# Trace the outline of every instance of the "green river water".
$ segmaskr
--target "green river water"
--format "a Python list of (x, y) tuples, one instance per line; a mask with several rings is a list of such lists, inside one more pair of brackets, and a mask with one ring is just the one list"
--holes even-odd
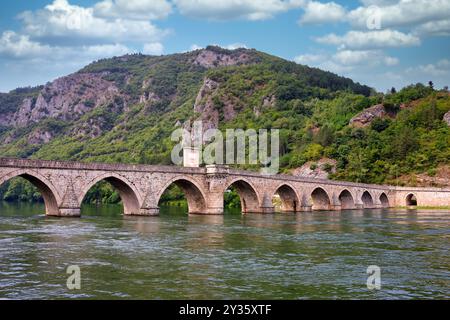
[[(162, 208), (160, 217), (126, 217), (121, 215), (121, 206), (83, 207), (82, 218), (50, 218), (43, 215), (43, 205), (0, 203), (0, 299), (287, 299), (413, 299), (450, 298), (450, 211), (428, 210), (361, 210), (267, 215), (227, 213), (222, 216), (189, 216), (180, 208)], [(81, 290), (69, 290), (65, 284), (69, 275), (65, 272), (70, 264), (79, 266), (81, 273)], [(367, 289), (367, 268), (371, 265), (379, 266), (381, 271), (381, 290)]]

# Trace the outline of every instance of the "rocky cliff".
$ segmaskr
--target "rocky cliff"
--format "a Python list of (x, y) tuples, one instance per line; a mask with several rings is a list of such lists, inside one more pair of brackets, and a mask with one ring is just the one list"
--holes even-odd
[(446, 122), (449, 127), (450, 125), (450, 111), (448, 112), (444, 115), (443, 120), (444, 121)]
[(103, 79), (109, 74), (106, 72), (102, 74), (79, 73), (60, 78), (44, 86), (36, 98), (25, 98), (20, 104), (15, 112), (11, 112), (0, 115), (0, 122), (7, 126), (16, 127), (24, 127), (47, 118), (52, 118), (69, 122), (77, 120), (83, 115), (91, 111), (98, 106), (111, 103), (122, 107), (126, 107), (129, 97), (121, 92), (113, 82)]
[(356, 127), (364, 127), (370, 124), (373, 120), (377, 118), (381, 118), (387, 115), (387, 113), (385, 109), (383, 104), (378, 104), (366, 109), (354, 117), (350, 120), (349, 124)]

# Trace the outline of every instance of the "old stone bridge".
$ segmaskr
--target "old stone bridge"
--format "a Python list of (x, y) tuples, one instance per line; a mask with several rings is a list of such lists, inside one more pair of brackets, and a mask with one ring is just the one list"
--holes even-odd
[(223, 214), (224, 193), (233, 186), (241, 198), (242, 213), (270, 213), (275, 211), (272, 202), (274, 195), (279, 196), (282, 211), (291, 212), (318, 210), (331, 210), (393, 207), (417, 205), (424, 206), (450, 206), (450, 189), (396, 187), (304, 178), (287, 175), (276, 175), (270, 176), (248, 171), (233, 170), (222, 166), (211, 166), (195, 168), (164, 166), (109, 164), (30, 160), (0, 158), (0, 185), (14, 177), (23, 177), (38, 188), (44, 198), (47, 216), (80, 216), (80, 208), (83, 200), (89, 189), (102, 180), (108, 181), (119, 191), (124, 207), (124, 215), (157, 215), (159, 211), (158, 203), (163, 193), (171, 184), (175, 184), (183, 190), (187, 199), (190, 214)]

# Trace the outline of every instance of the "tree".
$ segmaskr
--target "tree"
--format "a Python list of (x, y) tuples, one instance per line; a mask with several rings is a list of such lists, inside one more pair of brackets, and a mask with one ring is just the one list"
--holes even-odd
[(380, 118), (377, 118), (373, 120), (371, 124), (371, 129), (372, 129), (378, 132), (382, 132), (383, 131), (389, 127), (389, 120)]
[(334, 138), (334, 134), (333, 129), (328, 126), (329, 125), (324, 125), (319, 131), (316, 136), (315, 139), (315, 141), (325, 147), (329, 145), (333, 142)]
[(404, 126), (401, 130), (397, 137), (394, 141), (395, 150), (397, 154), (397, 158), (403, 159), (401, 158), (403, 158), (410, 152), (417, 148), (417, 144), (416, 137), (414, 129), (409, 126)]
[(430, 80), (428, 83), (429, 87), (432, 89), (434, 89), (434, 85), (432, 81)]

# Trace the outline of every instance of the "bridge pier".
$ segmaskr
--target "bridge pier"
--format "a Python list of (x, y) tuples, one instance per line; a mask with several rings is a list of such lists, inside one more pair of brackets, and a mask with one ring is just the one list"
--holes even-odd
[(259, 208), (261, 209), (256, 212), (253, 213), (264, 214), (271, 214), (275, 213), (275, 207), (273, 206), (264, 206)]
[(46, 214), (49, 216), (68, 217), (80, 217), (81, 215), (81, 208), (59, 208), (59, 213), (58, 215)]
[(340, 204), (336, 204), (334, 205), (330, 205), (330, 210), (333, 211), (338, 211), (342, 210), (342, 206)]
[(377, 209), (379, 209), (383, 208), (383, 204), (381, 202), (379, 198), (375, 198), (374, 200), (373, 207)]
[(218, 188), (214, 184), (214, 183), (218, 182), (213, 179), (219, 180), (219, 178), (209, 176), (210, 182), (210, 188), (208, 196), (207, 207), (205, 211), (204, 215), (223, 215), (224, 211), (224, 197), (223, 193), (219, 188), (219, 191), (215, 190)]
[(200, 213), (198, 214), (205, 215), (223, 215), (224, 211), (223, 205), (222, 207), (209, 207), (205, 213)]
[(159, 208), (157, 207), (155, 208), (142, 208), (140, 209), (138, 214), (132, 214), (130, 215), (139, 216), (158, 216), (159, 214)]

